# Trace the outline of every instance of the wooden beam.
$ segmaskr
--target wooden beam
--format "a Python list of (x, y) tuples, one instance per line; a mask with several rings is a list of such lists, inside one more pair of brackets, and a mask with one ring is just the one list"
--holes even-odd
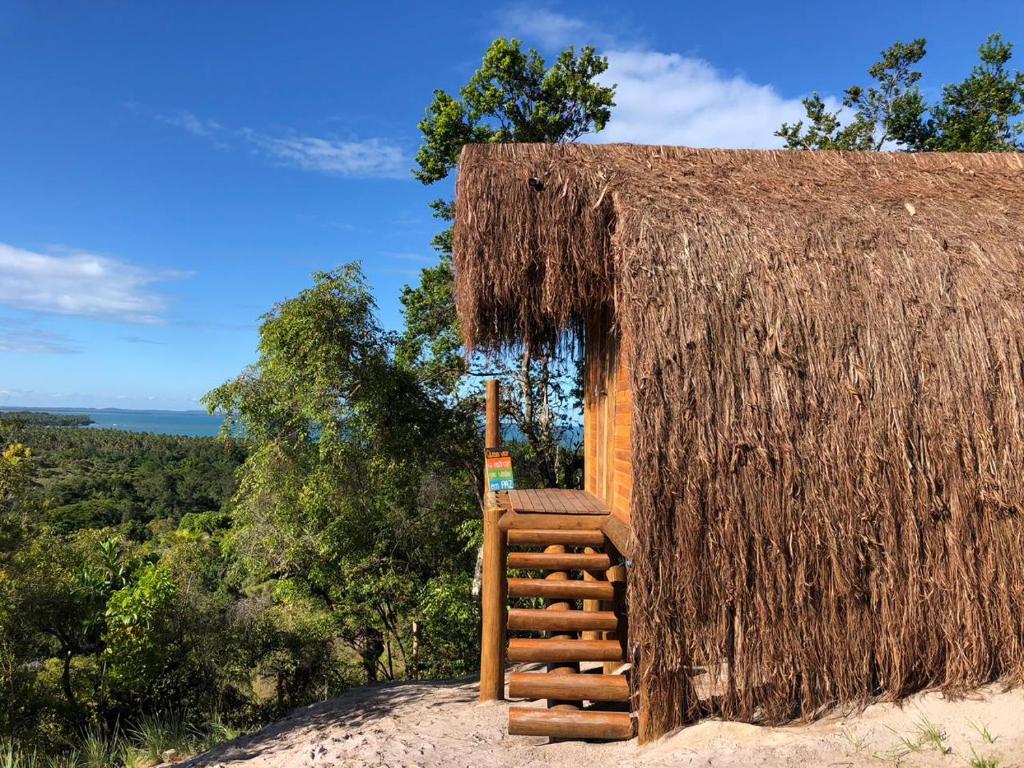
[(556, 613), (541, 609), (513, 609), (508, 610), (507, 629), (526, 631), (561, 631), (572, 632), (588, 630), (604, 630), (613, 631), (617, 628), (618, 618), (613, 611), (589, 611), (567, 610)]
[[(580, 667), (578, 662), (560, 660), (547, 665), (547, 674), (553, 676), (578, 675)], [(548, 600), (544, 613), (557, 615), (571, 611), (571, 606), (569, 602), (562, 600)], [(582, 705), (582, 701), (557, 700), (552, 699), (547, 702), (548, 708), (556, 708), (578, 710)], [(565, 582), (569, 580), (569, 574), (563, 570), (554, 570), (545, 576), (545, 580), (549, 582)], [(565, 556), (567, 550), (565, 545), (553, 544), (544, 549), (544, 554), (548, 556)], [(565, 640), (570, 639), (570, 635), (550, 633), (549, 638), (556, 640)]]
[(615, 595), (615, 588), (611, 583), (604, 581), (585, 582), (581, 580), (554, 581), (538, 579), (517, 579), (508, 579), (508, 597), (536, 597), (571, 600), (582, 599), (609, 600), (613, 599)]
[[(604, 574), (610, 583), (619, 585), (614, 600), (601, 602), (600, 606), (602, 610), (614, 612), (617, 618), (617, 626), (611, 631), (604, 632), (604, 639), (620, 641), (625, 656), (626, 650), (626, 640), (628, 636), (628, 617), (625, 604), (623, 606), (626, 583), (626, 569), (624, 565), (615, 565)], [(611, 674), (616, 668), (616, 663), (606, 662), (604, 666), (604, 671)]]
[(509, 712), (509, 735), (542, 736), (558, 738), (615, 740), (625, 740), (633, 738), (635, 731), (633, 719), (628, 713), (620, 712), (577, 711), (561, 709), (543, 709), (532, 707), (510, 707)]
[(604, 534), (620, 553), (627, 559), (633, 560), (636, 544), (632, 528), (615, 515), (613, 514), (606, 517), (602, 522), (602, 530)]
[(507, 560), (509, 568), (518, 569), (553, 570), (567, 571), (572, 570), (595, 571), (604, 571), (611, 567), (611, 561), (608, 555), (601, 553), (596, 553), (591, 549), (589, 553), (582, 554), (576, 553), (546, 553), (522, 552), (510, 553)]
[(586, 546), (601, 547), (605, 542), (605, 536), (601, 531), (595, 530), (522, 529), (518, 528), (509, 528), (507, 534), (509, 544), (521, 546), (547, 546), (553, 544), (558, 544), (581, 547)]
[(562, 638), (514, 638), (509, 641), (508, 650), (508, 660), (515, 662), (542, 662), (623, 661), (622, 649), (618, 641), (561, 639)]
[[(586, 569), (583, 574), (583, 580), (588, 581), (601, 580), (605, 571), (611, 566), (611, 560), (607, 554), (602, 555), (607, 563), (606, 568), (600, 569)], [(601, 610), (602, 600), (584, 599), (582, 606), (584, 612), (595, 612)], [(604, 639), (604, 632), (593, 630), (588, 630), (581, 633), (581, 639), (594, 640)], [(584, 551), (584, 556), (593, 556), (596, 554), (594, 549), (587, 547)]]
[(509, 680), (509, 698), (544, 699), (578, 700), (610, 702), (628, 701), (630, 696), (629, 680), (623, 675), (597, 675), (593, 674), (565, 675), (552, 675), (541, 672), (510, 673)]
[[(481, 604), (482, 624), (481, 633), (480, 688), (480, 701), (501, 700), (504, 696), (504, 660), (507, 592), (505, 565), (506, 559), (506, 540), (504, 531), (499, 524), (501, 512), (494, 496), (485, 484), (484, 492), (483, 529), (483, 550)], [(485, 448), (497, 448), (500, 444), (499, 389), (497, 380), (487, 380), (486, 385), (486, 409)]]
[(610, 515), (567, 515), (538, 513), (534, 514), (524, 514), (508, 511), (501, 516), (500, 525), (503, 530), (522, 529), (586, 530), (601, 530)]

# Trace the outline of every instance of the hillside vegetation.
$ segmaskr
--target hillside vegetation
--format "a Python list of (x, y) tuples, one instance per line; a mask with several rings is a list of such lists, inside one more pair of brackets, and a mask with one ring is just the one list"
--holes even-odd
[(45, 426), (87, 426), (94, 423), (92, 418), (86, 415), (55, 413), (40, 411), (17, 410), (19, 411), (0, 411), (0, 422), (5, 423), (11, 428), (15, 428), (20, 425)]

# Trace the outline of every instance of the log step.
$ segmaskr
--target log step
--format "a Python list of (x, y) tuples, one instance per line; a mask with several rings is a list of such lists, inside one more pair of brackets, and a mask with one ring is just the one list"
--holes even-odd
[(528, 638), (514, 638), (509, 641), (507, 659), (511, 662), (545, 662), (549, 663), (591, 661), (624, 661), (622, 648), (618, 640), (584, 640), (553, 638), (542, 639)]
[(565, 709), (543, 709), (532, 707), (510, 707), (509, 712), (509, 735), (540, 736), (559, 738), (616, 740), (628, 740), (634, 737), (634, 720), (628, 713), (610, 712), (576, 711)]
[(599, 553), (586, 554), (580, 553), (516, 552), (508, 554), (507, 562), (509, 569), (530, 569), (560, 571), (578, 570), (591, 571), (607, 571), (611, 566), (611, 560), (607, 554)]
[(564, 600), (586, 599), (591, 600), (612, 600), (615, 596), (615, 589), (612, 583), (605, 581), (564, 580), (560, 581), (540, 579), (531, 579), (511, 578), (507, 580), (508, 596), (514, 598), (535, 597)]
[(577, 701), (626, 702), (630, 697), (629, 681), (625, 676), (597, 674), (555, 675), (542, 672), (521, 672), (510, 674), (508, 694), (511, 698), (546, 699), (552, 700)]
[(546, 546), (554, 544), (583, 547), (603, 547), (606, 542), (604, 534), (598, 530), (569, 530), (547, 529), (521, 529), (515, 528), (508, 530), (508, 544), (515, 546)]
[(511, 630), (536, 631), (585, 631), (604, 630), (613, 631), (618, 628), (618, 618), (613, 611), (591, 611), (569, 610), (560, 611), (543, 609), (521, 609), (511, 608), (507, 614), (507, 627)]
[(572, 515), (518, 513), (510, 511), (504, 513), (499, 521), (499, 527), (506, 531), (513, 529), (547, 529), (600, 532), (609, 515), (571, 514)]

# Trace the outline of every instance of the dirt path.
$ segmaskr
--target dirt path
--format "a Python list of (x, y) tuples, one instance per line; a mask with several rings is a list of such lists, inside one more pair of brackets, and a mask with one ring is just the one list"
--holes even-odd
[(810, 725), (770, 728), (710, 720), (685, 729), (641, 749), (634, 742), (606, 744), (563, 743), (547, 745), (543, 739), (504, 736), (508, 705), (478, 705), (476, 684), (461, 681), (448, 683), (399, 684), (357, 689), (329, 702), (300, 710), (250, 736), (224, 745), (183, 765), (193, 768), (350, 768), (425, 766), (441, 768), (632, 768), (660, 768), (670, 766), (796, 768), (882, 766), (972, 766), (972, 758), (994, 758), (996, 763), (973, 763), (973, 768), (1024, 766), (1024, 692), (989, 687), (968, 700), (951, 701), (934, 692), (915, 696), (900, 707), (880, 703), (849, 717), (834, 716)]

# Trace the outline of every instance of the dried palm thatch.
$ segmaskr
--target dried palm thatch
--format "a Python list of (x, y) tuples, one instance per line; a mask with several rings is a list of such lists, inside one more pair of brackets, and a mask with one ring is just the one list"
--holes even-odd
[[(921, 155), (718, 151), (651, 146), (471, 146), (463, 152), (457, 188), (455, 260), (458, 309), (467, 343), (482, 349), (521, 343), (551, 348), (584, 326), (587, 315), (611, 305), (630, 356), (634, 397), (632, 518), (639, 545), (631, 578), (631, 633), (641, 664), (642, 738), (651, 738), (712, 709), (727, 718), (766, 722), (812, 717), (827, 708), (936, 686), (954, 694), (999, 677), (1015, 683), (1024, 678), (1024, 167), (1021, 155)], [(694, 677), (702, 671), (720, 682), (711, 701), (699, 696)]]

